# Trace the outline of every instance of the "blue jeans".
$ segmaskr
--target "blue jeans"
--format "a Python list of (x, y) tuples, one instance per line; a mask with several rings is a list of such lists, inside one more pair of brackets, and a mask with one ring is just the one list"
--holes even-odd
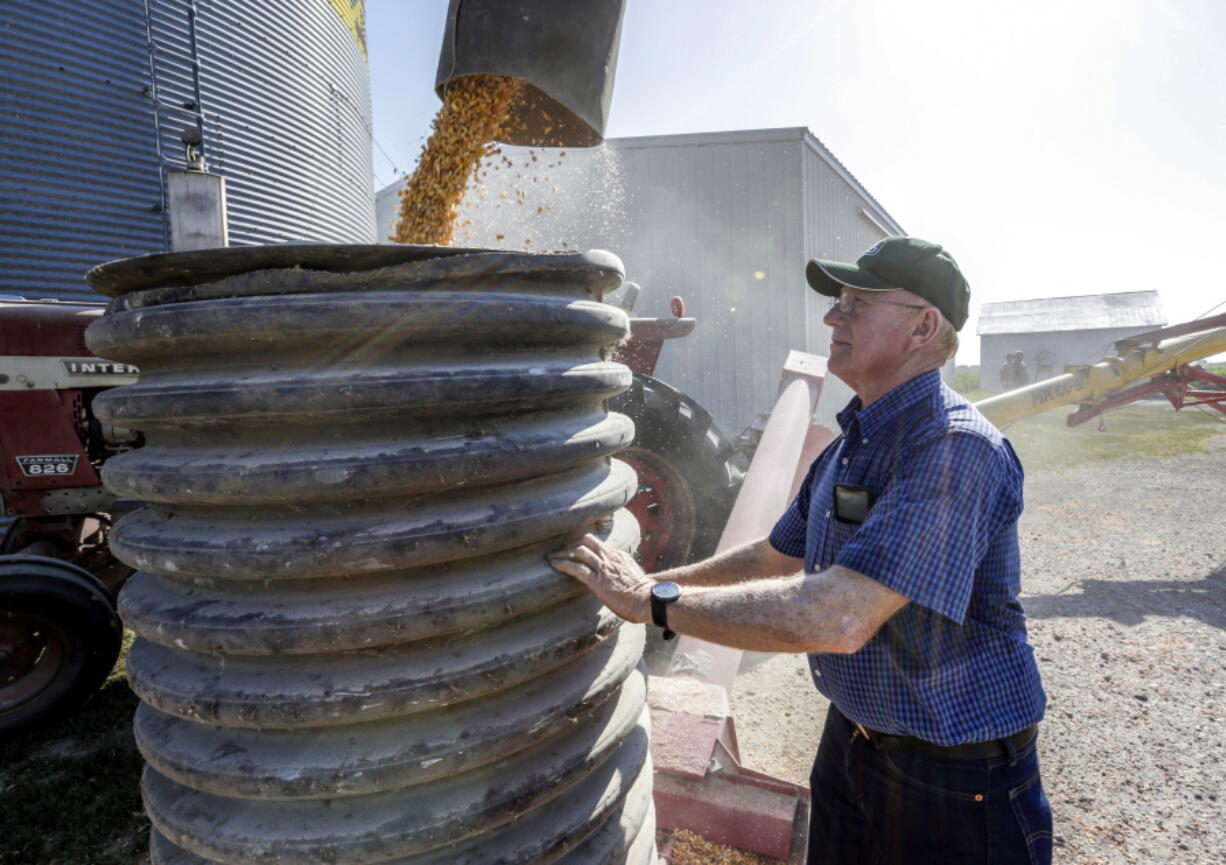
[(1051, 862), (1053, 837), (1050, 805), (1042, 787), (1035, 740), (1008, 755), (975, 760), (951, 759), (903, 748), (879, 749), (864, 739), (855, 726), (831, 704), (810, 780), (812, 797), (807, 865), (1047, 865)]

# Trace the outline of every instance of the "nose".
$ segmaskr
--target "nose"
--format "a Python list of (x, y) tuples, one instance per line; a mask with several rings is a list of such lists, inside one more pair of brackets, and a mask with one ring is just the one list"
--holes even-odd
[(823, 317), (823, 322), (827, 325), (833, 327), (837, 324), (845, 324), (847, 321), (847, 316), (843, 315), (839, 308), (838, 302), (832, 304)]

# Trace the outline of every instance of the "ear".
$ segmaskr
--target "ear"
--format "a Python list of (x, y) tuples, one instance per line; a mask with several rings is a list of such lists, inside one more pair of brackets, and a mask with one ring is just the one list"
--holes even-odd
[(921, 311), (920, 315), (916, 318), (911, 335), (912, 348), (921, 348), (933, 342), (936, 338), (940, 330), (941, 317), (939, 311), (932, 307), (927, 307)]

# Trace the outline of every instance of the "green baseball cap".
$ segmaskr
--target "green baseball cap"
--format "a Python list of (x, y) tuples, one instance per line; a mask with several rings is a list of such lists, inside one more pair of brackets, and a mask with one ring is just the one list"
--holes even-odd
[(889, 237), (877, 243), (862, 254), (854, 264), (815, 259), (807, 262), (806, 278), (810, 286), (820, 294), (837, 298), (844, 286), (870, 291), (895, 291), (905, 289), (925, 299), (939, 310), (956, 330), (960, 330), (968, 318), (969, 287), (955, 260), (942, 246), (915, 237)]

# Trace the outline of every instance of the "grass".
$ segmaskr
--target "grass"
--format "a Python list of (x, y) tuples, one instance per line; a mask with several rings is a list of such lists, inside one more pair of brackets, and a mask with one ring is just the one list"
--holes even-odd
[(964, 366), (960, 365), (955, 367), (955, 373), (954, 388), (960, 393), (965, 394), (978, 388), (979, 382), (979, 366)]
[[(1204, 451), (1215, 437), (1226, 433), (1226, 416), (1188, 408), (1177, 412), (1164, 400), (1128, 404), (1076, 427), (1067, 426), (1066, 418), (1077, 406), (1065, 406), (1009, 424), (1004, 430), (1027, 471), (1063, 469), (1100, 461), (1127, 458), (1162, 458)], [(978, 390), (978, 367), (957, 367), (955, 380), (957, 389), (973, 403), (992, 395)]]
[(134, 865), (146, 861), (149, 823), (142, 810), (138, 786), (142, 762), (132, 737), (131, 724), (137, 701), (122, 676), (122, 660), (103, 688), (74, 717), (0, 741), (0, 865)]
[(1226, 416), (1214, 417), (1195, 409), (1187, 409), (1177, 412), (1166, 403), (1153, 402), (1124, 406), (1100, 416), (1101, 420), (1095, 419), (1076, 427), (1068, 427), (1065, 420), (1072, 408), (1057, 409), (1009, 424), (1004, 431), (1028, 471), (1069, 468), (1094, 462), (1125, 458), (1163, 458), (1205, 451), (1211, 440), (1226, 433)]

